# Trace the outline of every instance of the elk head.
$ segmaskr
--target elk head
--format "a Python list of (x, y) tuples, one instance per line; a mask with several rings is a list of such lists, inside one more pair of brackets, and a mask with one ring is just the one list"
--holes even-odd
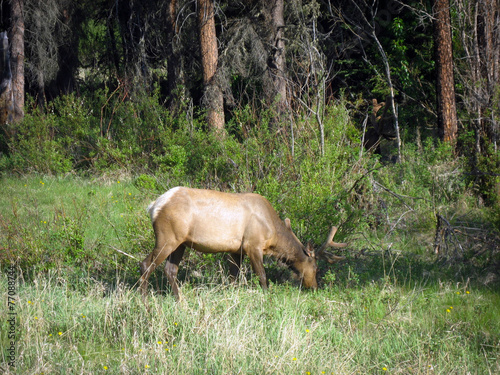
[[(335, 263), (346, 258), (343, 256), (338, 256), (328, 251), (329, 248), (343, 248), (348, 245), (345, 243), (337, 243), (332, 241), (337, 231), (337, 227), (332, 227), (327, 239), (318, 250), (315, 251), (310, 242), (303, 248), (306, 258), (293, 264), (293, 267), (297, 272), (302, 280), (303, 286), (307, 288), (317, 289), (317, 282), (316, 278), (317, 268), (317, 259), (323, 259), (330, 263)], [(287, 218), (285, 221), (286, 226), (291, 230), (290, 220)]]

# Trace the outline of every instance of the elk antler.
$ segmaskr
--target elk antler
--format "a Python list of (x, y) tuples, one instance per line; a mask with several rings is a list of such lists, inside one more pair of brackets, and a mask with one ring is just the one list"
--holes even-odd
[(328, 236), (326, 241), (315, 253), (316, 258), (323, 258), (330, 263), (335, 263), (346, 258), (343, 256), (338, 256), (330, 253), (326, 251), (328, 247), (337, 248), (343, 248), (348, 245), (345, 243), (336, 243), (332, 241), (337, 231), (337, 227), (333, 226)]

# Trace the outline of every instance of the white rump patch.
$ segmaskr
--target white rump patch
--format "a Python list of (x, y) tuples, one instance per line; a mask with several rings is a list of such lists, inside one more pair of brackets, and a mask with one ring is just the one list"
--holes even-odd
[(151, 221), (154, 222), (161, 209), (162, 209), (165, 204), (167, 204), (172, 197), (180, 188), (181, 187), (176, 187), (169, 190), (165, 193), (162, 195), (148, 206), (148, 210), (150, 215)]

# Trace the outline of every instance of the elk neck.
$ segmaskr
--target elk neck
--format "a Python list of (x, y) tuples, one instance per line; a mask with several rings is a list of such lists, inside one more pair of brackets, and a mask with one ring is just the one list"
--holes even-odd
[(293, 232), (284, 225), (284, 223), (279, 223), (281, 224), (276, 226), (276, 231), (277, 239), (275, 248), (273, 252), (275, 253), (274, 255), (285, 262), (290, 265), (298, 261), (301, 262), (305, 261), (308, 257), (305, 252), (305, 248), (293, 233)]

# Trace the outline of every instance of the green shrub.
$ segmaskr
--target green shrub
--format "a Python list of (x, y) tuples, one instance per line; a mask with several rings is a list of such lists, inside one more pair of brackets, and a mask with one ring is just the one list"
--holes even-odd
[(12, 170), (25, 173), (28, 172), (37, 172), (47, 174), (60, 174), (70, 172), (73, 166), (69, 155), (64, 143), (59, 141), (55, 136), (58, 131), (57, 117), (53, 114), (44, 114), (37, 110), (32, 114), (27, 114), (24, 119), (19, 125), (15, 136), (10, 143), (10, 155), (9, 165)]
[(157, 181), (156, 178), (150, 175), (144, 174), (140, 174), (142, 175), (137, 176), (134, 181), (134, 186), (140, 190), (152, 191), (156, 191), (158, 189), (157, 185)]

